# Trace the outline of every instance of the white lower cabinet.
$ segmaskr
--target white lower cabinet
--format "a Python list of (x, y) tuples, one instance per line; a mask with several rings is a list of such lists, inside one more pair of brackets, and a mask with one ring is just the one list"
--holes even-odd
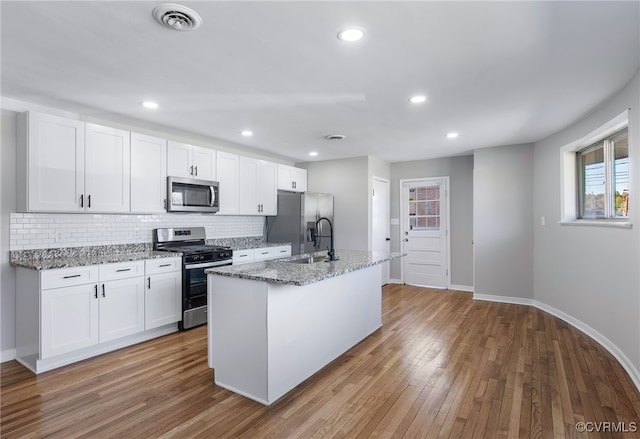
[(177, 322), (181, 320), (182, 305), (181, 301), (182, 283), (181, 258), (170, 258), (174, 260), (150, 260), (146, 261), (146, 284), (144, 324), (145, 330), (156, 328), (168, 324)]
[(233, 265), (281, 258), (291, 256), (291, 245), (282, 245), (280, 246), (273, 246), (242, 250), (233, 250)]
[(144, 309), (145, 305), (144, 288), (144, 277), (139, 277), (124, 279), (101, 283), (99, 301), (99, 341), (102, 343), (144, 331)]
[(40, 357), (44, 359), (98, 344), (99, 340), (98, 325), (99, 316), (97, 284), (82, 285), (48, 290), (42, 290), (41, 345)]
[[(126, 346), (176, 331), (178, 325), (170, 325), (180, 320), (181, 309), (182, 271), (181, 257), (177, 257), (38, 271), (22, 268), (17, 269), (17, 290), (21, 292), (16, 296), (16, 359), (34, 372), (38, 373)], [(150, 275), (145, 276), (146, 266)]]

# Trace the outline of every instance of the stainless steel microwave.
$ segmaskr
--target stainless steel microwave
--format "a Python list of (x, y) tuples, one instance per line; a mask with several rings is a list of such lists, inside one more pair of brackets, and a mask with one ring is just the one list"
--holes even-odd
[(188, 178), (167, 177), (167, 212), (193, 212), (214, 213), (219, 211), (219, 183), (214, 181), (201, 180)]

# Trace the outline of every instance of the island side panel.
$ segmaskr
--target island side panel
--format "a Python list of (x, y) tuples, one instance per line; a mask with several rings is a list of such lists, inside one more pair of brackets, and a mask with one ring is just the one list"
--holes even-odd
[(269, 284), (268, 309), (268, 404), (272, 403), (382, 326), (381, 315), (381, 307), (380, 264), (304, 286)]
[(267, 404), (267, 290), (267, 283), (210, 274), (208, 278), (208, 340), (209, 366), (214, 368), (215, 384), (262, 403)]

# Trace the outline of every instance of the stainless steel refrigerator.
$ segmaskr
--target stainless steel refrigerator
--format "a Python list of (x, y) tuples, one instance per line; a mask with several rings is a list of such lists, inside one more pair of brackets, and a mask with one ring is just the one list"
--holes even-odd
[(265, 234), (267, 242), (286, 243), (292, 243), (292, 254), (308, 253), (327, 249), (330, 244), (330, 232), (328, 223), (322, 220), (316, 231), (316, 223), (319, 218), (326, 217), (333, 223), (333, 195), (309, 192), (301, 193), (278, 191), (278, 198), (277, 202), (278, 214), (274, 217), (267, 217), (265, 225)]

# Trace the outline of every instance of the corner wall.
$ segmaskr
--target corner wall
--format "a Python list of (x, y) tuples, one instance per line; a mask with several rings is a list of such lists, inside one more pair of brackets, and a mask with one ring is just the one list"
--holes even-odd
[[(640, 73), (636, 73), (631, 82), (615, 97), (599, 107), (587, 117), (558, 133), (536, 143), (534, 147), (534, 236), (535, 240), (534, 259), (534, 300), (554, 314), (565, 314), (577, 321), (579, 328), (597, 340), (613, 353), (629, 372), (640, 389), (640, 184)], [(591, 132), (621, 113), (630, 108), (629, 135), (630, 182), (630, 215), (631, 229), (610, 228), (589, 226), (581, 227), (561, 225), (561, 184), (560, 180), (561, 148)], [(540, 226), (540, 219), (546, 217), (546, 226)]]
[[(438, 159), (392, 163), (390, 188), (391, 194), (391, 207), (390, 214), (391, 218), (400, 219), (400, 191), (399, 180), (404, 179), (449, 176), (450, 180), (449, 196), (450, 200), (451, 282), (453, 287), (473, 290), (473, 208), (474, 204), (473, 195), (473, 176), (474, 156), (463, 156)], [(401, 247), (401, 226), (391, 224), (391, 252), (399, 252)], [(401, 275), (400, 267), (401, 259), (391, 260), (391, 279), (400, 279)]]
[(369, 186), (369, 162), (368, 157), (357, 157), (353, 158), (300, 163), (296, 165), (307, 169), (308, 173), (307, 191), (334, 194), (334, 214), (335, 248), (342, 249), (369, 250), (369, 218), (370, 214), (368, 190)]
[(533, 145), (521, 145), (479, 149), (474, 152), (474, 179), (473, 183), (474, 203), (473, 223), (474, 237), (474, 297), (489, 296), (499, 296), (532, 299), (534, 294), (533, 279), (533, 251), (534, 247), (532, 202), (533, 196)]

